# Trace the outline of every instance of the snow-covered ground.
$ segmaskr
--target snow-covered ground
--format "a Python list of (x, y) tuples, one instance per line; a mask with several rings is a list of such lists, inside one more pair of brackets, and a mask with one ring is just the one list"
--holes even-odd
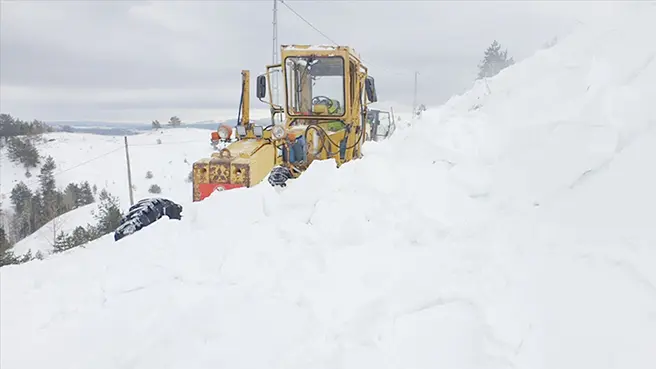
[(656, 114), (651, 106), (656, 97), (656, 10), (648, 4), (638, 10), (614, 12), (613, 17), (585, 25), (575, 34), (454, 99), (385, 142), (366, 145), (366, 158), (335, 169), (332, 162), (317, 163), (281, 192), (267, 186), (216, 193), (203, 202), (185, 205), (182, 222), (163, 219), (116, 243), (110, 235), (76, 249), (46, 259), (0, 269), (0, 365), (3, 369), (26, 368), (344, 368), (596, 368), (653, 368), (656, 363), (656, 123)]
[(35, 256), (39, 251), (43, 257), (47, 257), (53, 250), (57, 236), (62, 232), (69, 235), (76, 227), (80, 226), (84, 228), (89, 224), (93, 225), (97, 223), (94, 218), (94, 215), (97, 211), (99, 203), (95, 202), (72, 210), (61, 215), (50, 221), (33, 233), (17, 242), (11, 249), (15, 256), (25, 255), (28, 251)]
[[(192, 199), (192, 184), (186, 181), (194, 161), (211, 154), (212, 149), (209, 143), (210, 131), (205, 129), (179, 128), (142, 133), (128, 137), (128, 141), (134, 201), (151, 196), (163, 196), (181, 203), (190, 203)], [(119, 199), (124, 210), (129, 207), (128, 177), (123, 136), (109, 136), (81, 133), (71, 133), (57, 132), (42, 135), (49, 141), (37, 144), (40, 154), (44, 157), (51, 155), (56, 162), (55, 177), (57, 186), (62, 190), (71, 182), (79, 183), (86, 180), (99, 190), (106, 189)], [(15, 255), (21, 255), (29, 251), (47, 253), (52, 249), (54, 233), (71, 231), (78, 226), (84, 226), (88, 223), (95, 224), (92, 212), (97, 208), (98, 202), (80, 209), (76, 209), (53, 220), (28, 237), (19, 241), (13, 248)], [(38, 176), (41, 165), (30, 170), (32, 176), (28, 178), (25, 174), (25, 168), (10, 161), (5, 146), (0, 152), (0, 184), (3, 210), (11, 214), (11, 189), (22, 180), (35, 192), (39, 186)], [(161, 194), (152, 194), (147, 191), (153, 183), (161, 187)], [(7, 230), (9, 218), (5, 217), (3, 221)], [(145, 178), (148, 171), (152, 172), (152, 179)]]
[[(182, 202), (191, 201), (191, 186), (186, 180), (194, 161), (211, 154), (210, 131), (206, 129), (178, 128), (143, 133), (128, 137), (129, 152), (135, 201), (144, 197), (153, 196), (148, 191), (151, 184), (158, 184), (162, 190), (161, 195)], [(43, 135), (52, 141), (40, 144), (38, 148), (42, 156), (52, 155), (57, 165), (55, 178), (58, 186), (62, 189), (70, 182), (78, 183), (85, 180), (99, 189), (105, 188), (114, 195), (120, 198), (123, 204), (129, 205), (128, 179), (123, 136), (109, 136), (81, 133), (56, 132)], [(31, 168), (31, 178), (25, 177), (25, 168), (11, 163), (3, 147), (1, 158), (1, 184), (4, 208), (11, 207), (9, 196), (13, 187), (21, 180), (34, 190), (39, 186), (38, 178), (39, 168)], [(149, 170), (153, 173), (153, 179), (147, 179), (145, 175)]]

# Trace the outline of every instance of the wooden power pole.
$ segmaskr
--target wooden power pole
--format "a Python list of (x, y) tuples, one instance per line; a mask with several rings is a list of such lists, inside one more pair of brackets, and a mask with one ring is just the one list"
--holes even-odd
[(124, 136), (125, 148), (126, 159), (127, 167), (128, 180), (129, 190), (130, 206), (134, 205), (133, 193), (131, 177), (130, 161), (129, 157), (128, 144), (127, 136)]

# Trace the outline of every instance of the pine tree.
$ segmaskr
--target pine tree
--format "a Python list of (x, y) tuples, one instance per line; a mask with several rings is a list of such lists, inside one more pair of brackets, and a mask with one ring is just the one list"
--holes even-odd
[(21, 181), (11, 190), (10, 200), (14, 208), (15, 213), (18, 214), (24, 211), (28, 206), (32, 197), (32, 192), (26, 184)]
[(18, 137), (10, 137), (7, 141), (8, 149), (8, 156), (11, 161), (18, 164), (19, 163), (23, 164), (25, 168), (29, 170), (30, 168), (35, 167), (40, 163), (40, 157), (37, 149), (29, 139), (25, 139)]
[(73, 230), (73, 231), (71, 235), (72, 242), (75, 247), (82, 245), (92, 240), (92, 238), (93, 234), (83, 227), (79, 226)]
[(161, 127), (161, 123), (157, 120), (153, 120), (155, 121), (152, 121), (151, 125), (153, 129), (160, 129)]
[(120, 209), (120, 204), (117, 198), (112, 195), (104, 189), (99, 193), (99, 199), (100, 203), (98, 209), (98, 214), (94, 215), (98, 222), (97, 229), (99, 236), (112, 232), (119, 226), (123, 215)]
[(29, 218), (32, 230), (37, 230), (51, 220), (48, 216), (44, 211), (44, 202), (43, 198), (41, 194), (37, 192), (32, 197), (30, 203), (30, 218)]
[(30, 261), (34, 259), (34, 257), (32, 254), (31, 248), (30, 250), (21, 257), (18, 257), (19, 261), (18, 263), (25, 263)]
[(54, 171), (56, 168), (55, 160), (50, 156), (48, 156), (40, 170), (39, 180), (41, 189), (41, 194), (43, 201), (44, 209), (43, 207), (44, 214), (48, 221), (60, 215), (64, 212), (63, 199), (63, 195), (57, 190), (54, 175)]
[(0, 226), (0, 255), (9, 249), (10, 249), (11, 245), (6, 236), (6, 231), (5, 233), (4, 227)]
[(0, 253), (0, 267), (2, 266), (18, 264), (20, 262), (19, 258), (15, 256), (14, 252), (10, 249), (2, 253)]
[(62, 231), (60, 231), (55, 240), (53, 251), (54, 253), (58, 253), (69, 249), (73, 247), (72, 241), (69, 236), (68, 236)]
[(65, 189), (63, 195), (63, 202), (66, 210), (71, 210), (76, 208), (80, 206), (79, 204), (79, 200), (81, 189), (74, 183), (69, 183)]
[(514, 60), (512, 57), (508, 58), (507, 55), (507, 50), (501, 51), (501, 46), (495, 39), (492, 44), (485, 50), (484, 58), (478, 66), (479, 70), (478, 79), (480, 79), (494, 76), (507, 67), (514, 64)]
[(78, 200), (79, 200), (78, 206), (82, 206), (90, 204), (94, 202), (95, 202), (94, 194), (93, 194), (92, 190), (88, 181), (84, 181), (79, 187), (80, 189), (79, 196)]
[(182, 122), (179, 117), (175, 116), (172, 116), (174, 117), (171, 117), (168, 123), (169, 125), (173, 127), (177, 127), (181, 125), (182, 123)]
[(56, 165), (54, 160), (52, 156), (48, 156), (40, 170), (39, 180), (42, 196), (43, 194), (44, 199), (49, 199), (53, 197), (53, 195), (56, 190), (56, 185), (54, 175), (54, 170), (56, 169)]
[(33, 228), (31, 220), (32, 214), (32, 192), (23, 182), (19, 182), (11, 191), (10, 200), (14, 208), (15, 215), (12, 220), (12, 227), (17, 237), (21, 239), (30, 234), (36, 228)]

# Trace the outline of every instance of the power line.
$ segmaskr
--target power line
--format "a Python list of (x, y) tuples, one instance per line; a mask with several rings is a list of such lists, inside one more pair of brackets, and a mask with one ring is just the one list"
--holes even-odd
[[(104, 157), (109, 155), (123, 148), (124, 147), (120, 146), (119, 147), (100, 155), (85, 161), (79, 163), (73, 166), (57, 172), (53, 173), (53, 176), (56, 177), (64, 173), (80, 167), (90, 163)], [(31, 184), (35, 183), (39, 181), (38, 177), (36, 178), (31, 178), (25, 181), (21, 180), (18, 181), (27, 184)]]
[[(283, 0), (278, 0), (293, 13), (304, 22), (313, 29), (329, 41), (333, 43), (334, 45), (339, 46), (339, 44), (331, 38), (325, 33), (320, 30), (304, 17), (290, 6)], [(405, 76), (409, 74), (415, 75), (415, 72), (409, 71), (403, 71), (406, 73), (401, 73), (397, 70), (391, 70), (384, 67), (378, 65), (379, 68), (386, 71), (391, 74), (401, 75)], [(368, 64), (372, 65), (376, 65), (375, 63), (371, 63), (363, 58), (361, 58), (362, 61)]]
[(168, 142), (157, 143), (141, 144), (130, 144), (130, 147), (140, 147), (150, 146), (171, 145), (177, 145), (191, 143), (200, 143), (200, 141), (198, 140), (190, 140), (186, 141)]
[[(111, 154), (125, 148), (121, 145), (114, 149), (92, 158), (76, 164), (72, 166), (54, 173), (52, 175), (56, 177), (64, 173), (83, 166), (107, 156)], [(191, 140), (185, 141), (172, 142), (157, 144), (130, 144), (129, 147), (136, 147), (168, 145), (177, 145), (191, 143), (199, 143), (199, 140)], [(22, 182), (26, 184), (32, 184), (37, 183), (39, 179), (38, 178), (30, 178), (26, 180), (20, 180), (17, 182)]]
[(336, 42), (316, 27), (310, 22), (292, 8), (284, 1), (283, 0), (279, 0), (281, 3), (297, 16), (302, 20), (308, 25), (328, 40), (332, 42), (335, 46), (339, 44)]

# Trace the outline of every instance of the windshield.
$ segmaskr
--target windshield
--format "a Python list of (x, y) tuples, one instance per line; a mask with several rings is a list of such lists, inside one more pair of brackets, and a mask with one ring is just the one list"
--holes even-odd
[(288, 115), (326, 115), (341, 116), (345, 113), (344, 102), (344, 60), (340, 57), (323, 57), (304, 56), (300, 57), (286, 57), (285, 64)]

